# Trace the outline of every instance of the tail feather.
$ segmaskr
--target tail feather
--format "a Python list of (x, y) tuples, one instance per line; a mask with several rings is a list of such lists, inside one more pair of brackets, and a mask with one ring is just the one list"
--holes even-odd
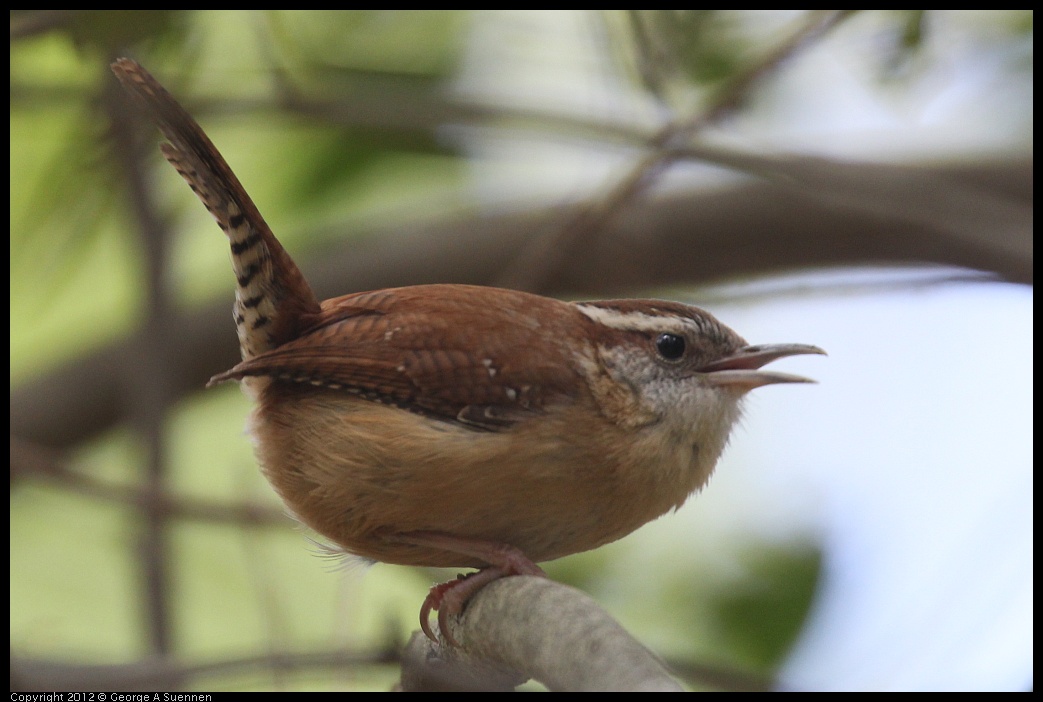
[(112, 69), (119, 80), (146, 108), (170, 143), (161, 145), (162, 153), (189, 185), (229, 238), (233, 271), (237, 280), (234, 316), (243, 359), (248, 360), (295, 338), (309, 317), (319, 312), (319, 302), (298, 268), (278, 241), (250, 198), (219, 152), (193, 118), (145, 69), (131, 59), (121, 58), (112, 64)]

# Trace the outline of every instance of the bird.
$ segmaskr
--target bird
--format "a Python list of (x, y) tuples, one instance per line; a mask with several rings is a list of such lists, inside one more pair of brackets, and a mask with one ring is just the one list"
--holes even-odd
[(233, 313), (243, 361), (212, 378), (209, 385), (237, 380), (255, 404), (248, 426), (262, 472), (293, 515), (344, 553), (390, 564), (478, 569), (431, 589), (420, 610), (421, 629), (436, 641), (429, 614), (437, 609), (439, 630), (450, 644), (446, 617), (460, 613), (474, 593), (498, 578), (516, 575), (546, 576), (539, 563), (586, 551), (619, 539), (680, 505), (706, 484), (741, 413), (742, 398), (752, 389), (773, 384), (814, 382), (804, 377), (763, 369), (771, 361), (795, 355), (826, 353), (815, 345), (789, 343), (752, 345), (705, 310), (675, 301), (647, 299), (564, 301), (518, 290), (445, 283), (356, 292), (321, 302), (212, 142), (188, 112), (138, 62), (122, 57), (110, 66), (121, 84), (136, 98), (167, 139), (160, 150), (204, 204), (229, 239), (236, 291)]

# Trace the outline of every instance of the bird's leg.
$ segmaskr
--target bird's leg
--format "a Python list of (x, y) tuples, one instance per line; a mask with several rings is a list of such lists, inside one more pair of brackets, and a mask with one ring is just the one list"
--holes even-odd
[(454, 536), (438, 532), (416, 531), (390, 536), (394, 541), (449, 551), (473, 557), (490, 564), (476, 572), (460, 576), (455, 579), (432, 587), (421, 608), (420, 615), (421, 628), (430, 639), (438, 641), (430, 627), (429, 618), (431, 610), (437, 610), (440, 630), (450, 644), (458, 645), (446, 629), (448, 615), (459, 614), (472, 596), (485, 585), (500, 578), (515, 575), (529, 575), (547, 577), (543, 570), (517, 548), (506, 544), (479, 539)]

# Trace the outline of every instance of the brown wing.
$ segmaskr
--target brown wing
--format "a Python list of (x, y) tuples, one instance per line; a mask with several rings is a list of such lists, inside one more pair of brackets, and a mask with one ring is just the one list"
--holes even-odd
[(214, 378), (211, 382), (254, 376), (267, 376), (339, 390), (411, 410), (488, 429), (502, 429), (569, 397), (578, 381), (574, 358), (577, 330), (586, 328), (582, 316), (568, 303), (514, 291), (458, 285), (426, 285), (355, 294), (324, 302), (320, 319), (298, 338), (247, 361)]

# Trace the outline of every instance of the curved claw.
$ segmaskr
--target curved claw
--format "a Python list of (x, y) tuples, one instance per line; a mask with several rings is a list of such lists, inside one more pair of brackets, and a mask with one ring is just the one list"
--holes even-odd
[(431, 641), (437, 643), (438, 641), (431, 628), (429, 619), (431, 610), (439, 608), (433, 603), (433, 597), (430, 592), (422, 604), (420, 612), (420, 625), (423, 632)]
[(439, 624), (440, 630), (453, 645), (457, 645), (446, 628), (443, 618), (444, 613), (448, 611), (449, 607), (442, 607), (446, 593), (466, 577), (461, 575), (456, 579), (435, 585), (430, 590), (422, 605), (420, 612), (420, 623), (422, 631), (433, 642), (438, 643), (438, 640), (430, 626), (430, 614), (433, 609), (439, 611)]

